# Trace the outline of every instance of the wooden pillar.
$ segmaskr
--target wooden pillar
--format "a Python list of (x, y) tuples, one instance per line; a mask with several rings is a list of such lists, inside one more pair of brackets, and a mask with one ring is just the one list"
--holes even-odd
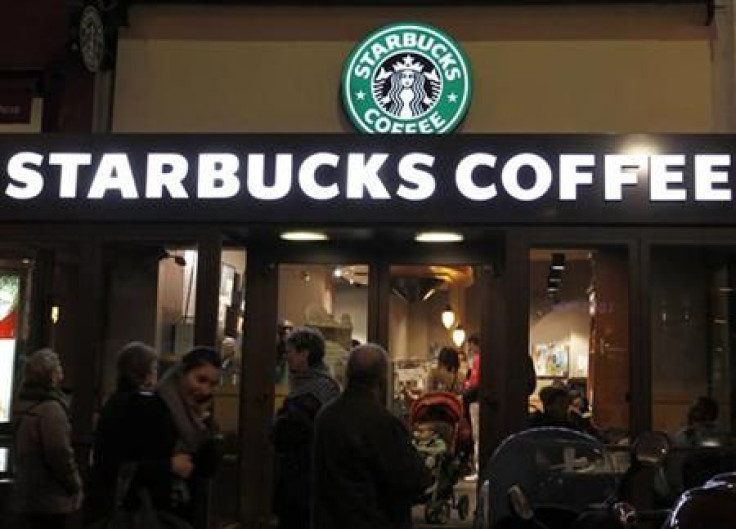
[(200, 345), (217, 347), (217, 323), (219, 303), (222, 240), (219, 233), (208, 233), (198, 239), (198, 256), (196, 290), (194, 334), (194, 345)]
[(94, 424), (94, 417), (98, 404), (98, 388), (101, 378), (100, 359), (103, 348), (105, 305), (104, 276), (102, 244), (98, 239), (94, 238), (83, 241), (80, 253), (78, 305), (80, 317), (76, 318), (77, 326), (76, 347), (71, 364), (73, 371), (73, 389), (71, 413), (74, 440), (78, 443), (77, 450), (78, 460), (87, 462)]
[(51, 309), (53, 302), (53, 286), (55, 259), (55, 251), (51, 249), (40, 249), (36, 254), (33, 265), (32, 276), (30, 308), (30, 321), (28, 351), (34, 351), (44, 347), (50, 347), (52, 343), (52, 332)]
[(522, 355), (528, 354), (528, 253), (525, 245), (515, 237), (507, 237), (505, 247), (498, 251), (493, 263), (480, 267), (479, 281), (482, 287), (482, 310), (480, 402), (480, 429), (481, 443), (479, 447), (481, 468), (496, 448), (510, 433), (521, 430), (526, 424), (527, 408), (526, 381), (528, 376)]
[(246, 289), (245, 332), (242, 355), (242, 382), (239, 407), (239, 454), (239, 518), (242, 529), (265, 529), (269, 524), (271, 514), (273, 454), (269, 436), (273, 416), (276, 360), (276, 344), (278, 309), (278, 265), (270, 260), (265, 246), (248, 246), (248, 266), (246, 274)]
[(368, 298), (368, 322), (367, 337), (368, 341), (379, 344), (388, 350), (389, 344), (389, 322), (390, 290), (390, 265), (382, 259), (372, 263), (369, 269)]
[(628, 324), (630, 331), (629, 363), (630, 391), (629, 398), (630, 430), (632, 437), (651, 430), (653, 422), (653, 398), (652, 383), (653, 365), (651, 305), (652, 294), (650, 282), (645, 279), (652, 277), (651, 260), (651, 245), (631, 243), (628, 250), (629, 308)]
[[(618, 248), (599, 248), (595, 253), (593, 278), (597, 307), (591, 335), (592, 345), (590, 359), (589, 384), (593, 391), (593, 421), (598, 424), (625, 429), (630, 425), (629, 402), (641, 402), (641, 395), (631, 400), (631, 392), (641, 393), (646, 383), (643, 372), (632, 371), (631, 350), (629, 331), (632, 326), (632, 316), (638, 314), (635, 303), (630, 303), (629, 294), (630, 284), (629, 262), (625, 250)], [(644, 407), (651, 408), (650, 397)]]

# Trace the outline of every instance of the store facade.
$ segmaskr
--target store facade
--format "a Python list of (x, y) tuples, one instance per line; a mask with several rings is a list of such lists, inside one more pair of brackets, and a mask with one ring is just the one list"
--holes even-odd
[[(251, 527), (265, 527), (270, 513), (269, 423), (284, 386), (274, 379), (280, 360), (274, 352), (279, 319), (318, 324), (337, 344), (352, 339), (382, 342), (409, 372), (441, 345), (452, 345), (451, 334), (441, 327), (440, 312), (449, 304), (468, 333), (480, 334), (482, 355), (482, 450), (486, 454), (508, 433), (524, 427), (529, 404), (525, 390), (523, 354), (533, 354), (540, 385), (562, 379), (583, 382), (598, 422), (625, 435), (656, 428), (675, 429), (692, 398), (707, 393), (721, 403), (724, 425), (734, 426), (730, 300), (736, 220), (732, 207), (734, 137), (728, 135), (732, 113), (724, 78), (729, 61), (722, 35), (707, 24), (704, 6), (696, 2), (673, 6), (575, 7), (350, 8), (276, 8), (131, 6), (128, 27), (120, 32), (108, 130), (114, 135), (5, 136), (0, 139), (0, 227), (10, 270), (18, 270), (29, 286), (23, 321), (27, 349), (51, 343), (65, 355), (76, 400), (74, 425), (82, 436), (92, 431), (94, 410), (111, 386), (112, 354), (127, 339), (145, 339), (166, 353), (180, 353), (187, 343), (221, 344), (225, 336), (235, 337), (241, 357), (218, 402), (229, 445), (228, 489), (240, 486), (234, 502), (221, 508)], [(391, 22), (418, 19), (440, 28), (462, 45), (472, 70), (472, 97), (464, 120), (452, 135), (413, 137), (356, 135), (340, 99), (341, 76), (351, 51), (367, 34)], [(426, 244), (415, 241), (417, 233), (442, 230), (462, 234), (462, 242)], [(282, 232), (307, 229), (327, 236), (320, 242), (285, 241)], [(562, 274), (552, 264), (564, 255)]]

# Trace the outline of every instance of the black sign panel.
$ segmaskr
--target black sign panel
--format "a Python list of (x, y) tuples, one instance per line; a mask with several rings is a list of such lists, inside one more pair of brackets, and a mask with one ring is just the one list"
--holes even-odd
[(446, 137), (311, 135), (95, 135), (91, 136), (7, 135), (0, 138), (0, 221), (167, 222), (222, 222), (292, 224), (524, 225), (551, 224), (584, 225), (736, 225), (735, 191), (736, 135), (458, 135)]

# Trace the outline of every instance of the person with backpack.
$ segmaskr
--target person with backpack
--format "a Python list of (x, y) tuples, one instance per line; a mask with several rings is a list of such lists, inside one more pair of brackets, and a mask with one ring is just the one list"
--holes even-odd
[(71, 515), (80, 509), (83, 497), (82, 484), (71, 443), (71, 429), (68, 415), (69, 411), (67, 399), (58, 387), (64, 375), (58, 355), (50, 349), (41, 349), (28, 356), (25, 367), (24, 378), (13, 409), (15, 472), (14, 505), (29, 529), (65, 529)]

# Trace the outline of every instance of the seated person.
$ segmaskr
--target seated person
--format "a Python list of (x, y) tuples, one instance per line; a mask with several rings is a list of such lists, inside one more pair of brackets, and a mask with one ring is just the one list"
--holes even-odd
[(543, 407), (543, 411), (534, 413), (530, 418), (530, 427), (560, 427), (573, 429), (577, 429), (569, 417), (570, 398), (567, 390), (561, 387), (553, 386), (547, 386), (538, 393)]
[(688, 411), (687, 420), (687, 426), (676, 433), (673, 438), (673, 445), (681, 447), (721, 446), (728, 441), (726, 432), (717, 425), (719, 410), (718, 404), (712, 399), (705, 396), (701, 396), (693, 404)]

